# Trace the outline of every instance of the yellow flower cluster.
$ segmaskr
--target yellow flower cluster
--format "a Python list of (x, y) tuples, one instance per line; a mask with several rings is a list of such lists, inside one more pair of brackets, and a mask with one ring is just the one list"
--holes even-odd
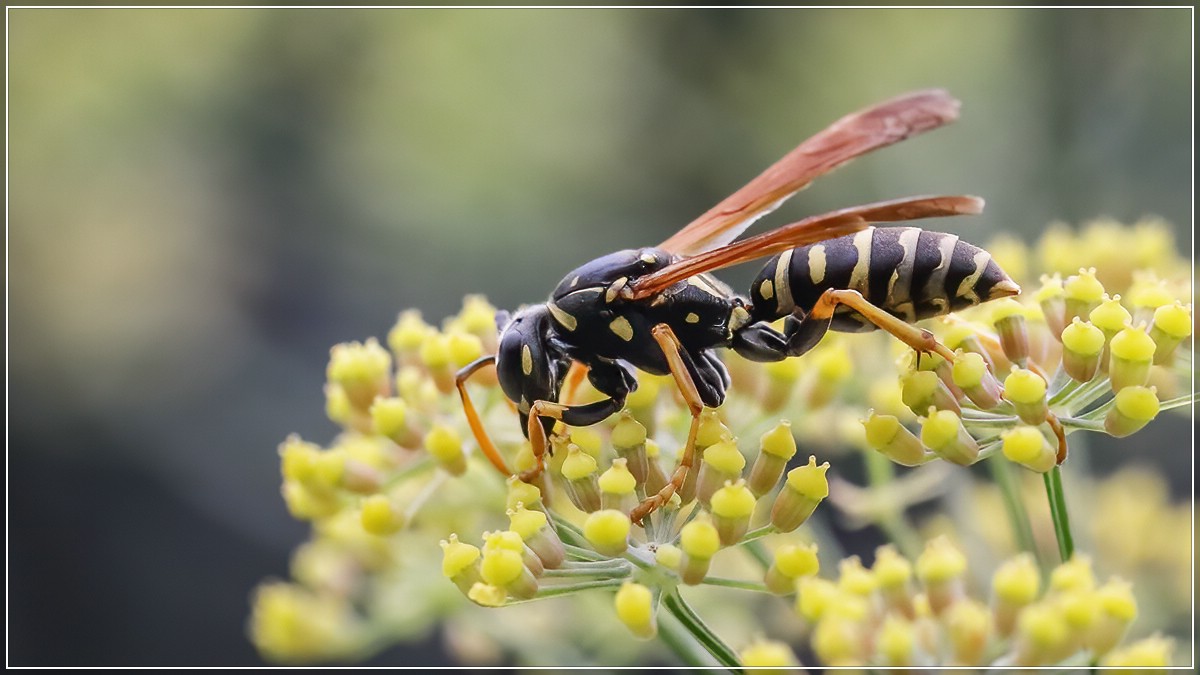
[[(709, 657), (726, 666), (787, 667), (799, 664), (791, 647), (802, 636), (765, 620), (774, 640), (748, 629), (739, 652), (725, 646), (688, 602), (704, 610), (708, 592), (757, 591), (740, 610), (723, 599), (715, 616), (743, 612), (751, 624), (760, 610), (786, 596), (795, 610), (791, 620), (807, 625), (812, 651), (824, 666), (1006, 665), (1020, 667), (1080, 663), (1162, 665), (1169, 659), (1170, 640), (1153, 639), (1117, 646), (1137, 612), (1129, 584), (1113, 579), (1100, 585), (1081, 555), (1054, 569), (1044, 592), (1033, 558), (1016, 556), (995, 571), (990, 594), (972, 597), (966, 557), (946, 540), (932, 539), (918, 557), (921, 539), (904, 523), (904, 509), (948, 490), (944, 462), (896, 477), (888, 460), (908, 467), (939, 460), (969, 466), (995, 454), (1042, 474), (1063, 461), (1065, 438), (1081, 429), (1121, 437), (1137, 432), (1163, 410), (1190, 402), (1180, 375), (1191, 370), (1192, 312), (1173, 264), (1161, 265), (1172, 247), (1158, 224), (1138, 224), (1135, 235), (1096, 223), (1079, 236), (1052, 229), (1033, 252), (1011, 241), (991, 249), (1016, 278), (1036, 272), (1037, 259), (1055, 263), (1050, 275), (1022, 298), (988, 304), (936, 327), (941, 339), (957, 352), (952, 364), (930, 354), (913, 359), (897, 379), (888, 349), (850, 349), (850, 340), (880, 340), (887, 337), (830, 335), (806, 356), (767, 365), (725, 355), (733, 383), (722, 409), (704, 411), (695, 438), (694, 467), (678, 474), (691, 416), (670, 379), (641, 374), (624, 412), (587, 429), (557, 425), (550, 437), (544, 471), (528, 483), (502, 475), (482, 456), (456, 391), (456, 372), (496, 348), (495, 309), (480, 297), (468, 297), (461, 310), (438, 329), (411, 311), (402, 313), (382, 344), (373, 338), (332, 348), (325, 385), (326, 414), (342, 430), (327, 447), (290, 436), (280, 447), (282, 495), (292, 516), (311, 524), (312, 535), (293, 555), (290, 581), (268, 581), (254, 595), (249, 629), (256, 646), (269, 660), (288, 662), (353, 660), (446, 621), (445, 635), (462, 658), (516, 653), (527, 662), (566, 666), (589, 643), (622, 659), (657, 644), (649, 640), (681, 625)], [(816, 509), (827, 497), (850, 519), (878, 525), (908, 558), (889, 545), (878, 550), (872, 567), (851, 556), (839, 563), (836, 581), (820, 577), (818, 545), (770, 535), (793, 532), (829, 508)], [(491, 368), (481, 369), (467, 386), (482, 424), (506, 465), (521, 473), (537, 466)], [(1128, 495), (1097, 499), (1097, 509), (1131, 529), (1152, 530), (1144, 521), (1158, 517), (1128, 504)], [(1094, 551), (1124, 566), (1163, 564), (1137, 556), (1102, 530), (1093, 532)], [(870, 490), (855, 488), (845, 480), (846, 447), (872, 447), (866, 458)], [(616, 651), (610, 642), (583, 638), (603, 629), (595, 605), (607, 606), (611, 624), (638, 639)], [(629, 516), (677, 475), (684, 476), (681, 488), (636, 524)], [(524, 631), (468, 611), (502, 606), (522, 616)], [(564, 402), (584, 403), (599, 397), (586, 381), (567, 383)], [(567, 596), (586, 612), (530, 609), (545, 605), (531, 600)], [(841, 554), (825, 534), (815, 537), (833, 561)], [(1152, 262), (1169, 282), (1136, 270)], [(672, 614), (671, 626), (660, 626), (660, 613)]]
[[(976, 666), (1030, 667), (1092, 662), (1122, 653), (1114, 651), (1137, 614), (1137, 604), (1127, 583), (1115, 578), (1098, 585), (1087, 558), (1076, 557), (1052, 570), (1047, 590), (1042, 591), (1039, 569), (1027, 553), (1003, 562), (993, 575), (990, 594), (973, 598), (967, 584), (968, 563), (962, 553), (944, 538), (932, 539), (914, 563), (902, 558), (890, 546), (878, 549), (873, 567), (865, 568), (855, 556), (842, 561), (836, 581), (805, 574), (795, 579), (796, 611), (811, 627), (810, 640), (813, 651), (824, 665), (889, 667)], [(1140, 665), (1162, 665), (1163, 656)]]

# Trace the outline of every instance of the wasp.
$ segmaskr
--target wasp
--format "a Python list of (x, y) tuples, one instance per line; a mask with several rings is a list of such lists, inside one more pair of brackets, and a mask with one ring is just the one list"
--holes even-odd
[[(981, 213), (984, 201), (974, 196), (920, 196), (857, 206), (815, 216), (733, 243), (744, 230), (817, 178), (861, 155), (957, 119), (960, 103), (941, 89), (905, 94), (846, 116), (804, 142), (743, 187), (657, 246), (619, 251), (595, 259), (567, 273), (546, 302), (498, 315), (498, 350), (459, 371), (456, 382), (471, 429), (485, 455), (505, 476), (511, 473), (485, 431), (464, 384), (478, 369), (494, 364), (500, 387), (516, 408), (538, 465), (521, 476), (528, 481), (540, 474), (549, 436), (557, 422), (570, 426), (594, 425), (621, 410), (636, 385), (635, 370), (672, 376), (693, 416), (688, 436), (670, 483), (632, 510), (635, 523), (667, 501), (682, 484), (693, 463), (701, 410), (721, 406), (731, 380), (716, 348), (730, 349), (751, 361), (768, 362), (799, 356), (812, 349), (828, 330), (855, 332), (884, 329), (920, 353), (935, 352), (952, 361), (954, 355), (916, 322), (1021, 291), (986, 251), (951, 235), (908, 226), (878, 227), (874, 224)], [(718, 269), (770, 256), (744, 297), (710, 274)], [(584, 405), (560, 402), (560, 394), (572, 368), (586, 368), (586, 378), (606, 399)], [(781, 331), (770, 324), (784, 318)]]

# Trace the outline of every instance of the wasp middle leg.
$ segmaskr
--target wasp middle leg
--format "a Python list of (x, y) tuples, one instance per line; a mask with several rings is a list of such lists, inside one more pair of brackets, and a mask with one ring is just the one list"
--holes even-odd
[(687, 438), (679, 459), (679, 464), (668, 483), (657, 493), (649, 496), (629, 513), (633, 523), (641, 524), (643, 518), (665, 504), (683, 485), (695, 462), (695, 447), (701, 414), (706, 404), (715, 407), (722, 402), (728, 381), (728, 373), (716, 357), (705, 351), (698, 356), (699, 362), (687, 351), (668, 324), (662, 323), (651, 328), (651, 334), (663, 352), (670, 371), (692, 416)]

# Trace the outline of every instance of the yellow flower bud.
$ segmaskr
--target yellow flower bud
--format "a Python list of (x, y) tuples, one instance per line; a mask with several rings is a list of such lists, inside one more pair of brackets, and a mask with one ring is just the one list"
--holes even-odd
[(904, 404), (917, 415), (925, 415), (931, 407), (939, 409), (952, 411), (956, 414), (960, 413), (961, 408), (956, 398), (941, 380), (935, 372), (923, 370), (909, 372), (902, 376), (902, 397)]
[(1122, 329), (1132, 320), (1132, 315), (1122, 306), (1119, 295), (1112, 297), (1105, 294), (1103, 301), (1094, 309), (1090, 313), (1088, 317), (1089, 322), (1102, 330), (1106, 337), (1110, 338)]
[(703, 451), (696, 487), (696, 497), (703, 503), (707, 505), (713, 493), (728, 481), (738, 479), (745, 464), (745, 459), (730, 436), (710, 446)]
[(980, 449), (974, 438), (966, 431), (958, 415), (949, 410), (930, 410), (931, 414), (922, 425), (921, 439), (924, 445), (941, 457), (958, 465), (968, 466), (978, 461)]
[(625, 458), (616, 458), (612, 464), (599, 478), (597, 483), (601, 493), (602, 508), (616, 509), (628, 513), (638, 502), (635, 491), (638, 482), (628, 468)]
[(396, 508), (387, 496), (379, 494), (366, 497), (361, 503), (360, 517), (363, 528), (369, 533), (381, 536), (391, 534), (401, 529), (405, 523), (403, 512)]
[(917, 437), (900, 423), (897, 417), (890, 415), (878, 415), (872, 409), (867, 419), (861, 421), (866, 433), (865, 437), (868, 446), (886, 456), (894, 462), (906, 466), (914, 466), (924, 463), (932, 456)]
[(631, 523), (628, 515), (619, 511), (611, 509), (603, 509), (590, 514), (585, 521), (583, 531), (586, 538), (598, 552), (613, 556), (619, 555), (627, 549)]
[(611, 442), (618, 456), (625, 459), (629, 470), (639, 484), (643, 484), (647, 481), (648, 469), (648, 460), (645, 446), (647, 438), (646, 428), (633, 417), (632, 413), (626, 410), (621, 415), (611, 434)]
[(944, 625), (949, 636), (953, 654), (951, 664), (961, 666), (982, 665), (983, 657), (992, 631), (991, 618), (986, 608), (976, 601), (968, 598), (954, 604), (946, 610)]
[(729, 546), (735, 544), (745, 535), (756, 504), (756, 498), (746, 486), (744, 480), (740, 479), (735, 483), (727, 481), (723, 487), (715, 491), (711, 498), (711, 511), (722, 545)]
[(653, 595), (650, 588), (627, 580), (615, 595), (614, 604), (618, 618), (626, 625), (635, 636), (641, 639), (649, 639), (654, 637), (657, 632), (653, 602)]
[(352, 407), (365, 412), (377, 396), (387, 396), (390, 391), (391, 356), (373, 337), (364, 343), (352, 342), (335, 345), (331, 350), (329, 363), (327, 367), (327, 378), (330, 383), (340, 386), (345, 393)]
[(993, 408), (999, 403), (1002, 391), (999, 382), (992, 373), (986, 360), (982, 355), (974, 352), (960, 353), (951, 368), (952, 379), (955, 385), (959, 387), (968, 398), (980, 408), (986, 410)]
[(537, 486), (521, 481), (517, 476), (510, 476), (507, 480), (506, 509), (514, 509), (521, 505), (532, 507), (539, 505), (541, 502), (541, 494), (540, 490)]
[(1070, 591), (1092, 591), (1095, 587), (1095, 579), (1092, 569), (1090, 556), (1075, 554), (1067, 561), (1060, 564), (1051, 572), (1049, 588), (1051, 593), (1060, 593)]
[(867, 642), (864, 632), (866, 628), (860, 623), (844, 616), (827, 616), (817, 624), (811, 639), (813, 651), (822, 662), (832, 667), (861, 666), (866, 664), (868, 655), (864, 653)]
[[(1171, 665), (1171, 653), (1173, 649), (1173, 640), (1156, 635), (1111, 651), (1100, 660), (1100, 666), (1104, 668), (1160, 668), (1165, 669)], [(1124, 672), (1135, 673), (1145, 673), (1145, 670), (1130, 670)]]
[(1043, 604), (1035, 604), (1025, 607), (1019, 614), (1017, 623), (1015, 665), (1028, 666), (1051, 665), (1064, 658), (1071, 649), (1070, 630), (1061, 612), (1055, 606)]
[(1191, 312), (1192, 308), (1191, 304), (1184, 305), (1177, 301), (1172, 304), (1164, 304), (1155, 310), (1149, 335), (1156, 345), (1154, 363), (1159, 364), (1166, 363), (1173, 352), (1182, 341), (1191, 335), (1193, 325)]
[(739, 655), (744, 666), (748, 668), (753, 668), (761, 672), (770, 668), (787, 669), (797, 668), (799, 664), (790, 647), (785, 643), (777, 641), (759, 639), (742, 650)]
[(889, 667), (910, 667), (914, 664), (917, 647), (917, 635), (911, 622), (894, 614), (887, 614), (879, 634), (877, 647), (882, 666)]
[(807, 576), (798, 578), (795, 585), (797, 595), (796, 602), (796, 611), (802, 618), (811, 623), (821, 620), (830, 607), (837, 604), (842, 594), (833, 582), (816, 576)]
[(1139, 430), (1156, 417), (1160, 408), (1156, 387), (1128, 386), (1116, 392), (1113, 406), (1105, 416), (1105, 431), (1115, 437), (1125, 437)]
[(469, 590), (467, 594), (469, 599), (481, 606), (486, 607), (499, 607), (504, 605), (507, 599), (507, 593), (504, 588), (480, 582), (474, 584)]
[(1045, 380), (1037, 374), (1029, 370), (1014, 367), (1004, 382), (1004, 395), (1013, 405), (1019, 417), (1028, 424), (1037, 425), (1045, 421), (1048, 410), (1046, 399), (1047, 386)]
[(840, 561), (838, 584), (839, 589), (848, 593), (860, 596), (868, 596), (875, 592), (878, 587), (878, 581), (870, 570), (864, 568), (858, 556), (851, 556)]
[(567, 454), (561, 468), (562, 476), (567, 479), (568, 495), (576, 506), (586, 512), (594, 512), (601, 508), (602, 501), (599, 491), (597, 477), (598, 464), (594, 456), (582, 450), (579, 446), (572, 443), (568, 447)]
[(927, 542), (926, 547), (918, 558), (916, 565), (917, 576), (923, 585), (932, 611), (939, 614), (964, 595), (962, 583), (967, 564), (965, 556), (943, 535)]
[(1039, 429), (1029, 426), (1021, 426), (1008, 430), (1002, 434), (1003, 443), (1002, 450), (1005, 457), (1011, 461), (1022, 465), (1036, 472), (1043, 473), (1050, 471), (1057, 463), (1057, 449), (1051, 445)]
[(1079, 274), (1068, 277), (1063, 285), (1066, 315), (1064, 319), (1069, 320), (1075, 317), (1087, 317), (1093, 309), (1099, 305), (1104, 295), (1104, 290), (1103, 286), (1096, 277), (1094, 268), (1080, 269)]
[(507, 513), (510, 521), (510, 528), (537, 557), (545, 568), (553, 569), (560, 567), (565, 559), (565, 548), (556, 531), (549, 524), (548, 517), (541, 511), (526, 509), (522, 503), (518, 503), (516, 509), (508, 509)]
[(1031, 555), (1026, 552), (1008, 560), (999, 567), (993, 576), (992, 582), (994, 594), (999, 601), (1016, 606), (1024, 606), (1036, 600), (1040, 592), (1040, 577), (1036, 563)]
[(819, 571), (819, 561), (817, 555), (817, 544), (785, 544), (775, 550), (773, 562), (766, 572), (764, 580), (768, 588), (776, 594), (783, 595), (794, 592), (796, 580), (802, 577), (815, 576)]
[(674, 571), (680, 569), (680, 565), (682, 560), (682, 551), (677, 547), (671, 544), (659, 544), (655, 550), (655, 558), (657, 563), (666, 568)]
[(1078, 382), (1089, 382), (1098, 371), (1105, 346), (1105, 336), (1103, 331), (1089, 322), (1083, 322), (1077, 316), (1061, 333), (1061, 341), (1063, 345), (1063, 366), (1068, 375)]
[(478, 359), (483, 353), (483, 342), (477, 335), (458, 331), (447, 334), (446, 345), (450, 364), (457, 368), (461, 368)]
[(1117, 646), (1124, 637), (1129, 627), (1137, 616), (1137, 605), (1130, 582), (1119, 579), (1112, 579), (1095, 592), (1094, 597), (1098, 608), (1097, 615), (1084, 638), (1084, 644), (1097, 656), (1105, 654)]
[(788, 461), (797, 451), (795, 440), (792, 434), (790, 422), (783, 420), (760, 438), (760, 450), (751, 469), (747, 483), (751, 491), (756, 497), (760, 497), (771, 491), (778, 482)]
[(707, 573), (711, 559), (721, 547), (720, 536), (709, 515), (702, 513), (682, 528), (680, 532), (680, 548), (683, 554), (680, 566), (680, 574), (684, 583), (692, 585), (699, 584)]
[(784, 487), (777, 496), (772, 508), (771, 521), (775, 528), (782, 532), (791, 532), (805, 522), (818, 505), (830, 493), (826, 473), (830, 467), (828, 461), (818, 466), (815, 456), (810, 456), (809, 462), (788, 472)]
[(1011, 298), (1006, 298), (991, 304), (993, 324), (1000, 339), (1002, 349), (1007, 357), (1015, 363), (1023, 363), (1029, 354), (1029, 340), (1025, 318), (1025, 307), (1019, 302)]
[(1144, 386), (1148, 380), (1156, 349), (1156, 345), (1152, 338), (1140, 327), (1127, 326), (1110, 340), (1110, 354), (1109, 373), (1114, 393), (1128, 386)]
[(442, 572), (444, 576), (451, 580), (465, 592), (469, 591), (480, 579), (479, 569), (480, 549), (472, 545), (459, 541), (456, 534), (451, 534), (448, 540), (443, 540), (439, 543), (443, 551)]
[(433, 327), (424, 322), (420, 310), (407, 310), (400, 313), (396, 323), (389, 332), (387, 338), (388, 345), (398, 357), (415, 356), (419, 351), (428, 336), (437, 331)]
[(1052, 334), (1059, 335), (1067, 323), (1065, 304), (1065, 293), (1061, 277), (1057, 273), (1052, 276), (1043, 275), (1040, 280), (1042, 285), (1033, 295), (1034, 299), (1039, 305)]
[(424, 447), (448, 472), (454, 475), (461, 475), (466, 471), (467, 467), (461, 439), (457, 432), (451, 427), (437, 423), (426, 435), (424, 439)]

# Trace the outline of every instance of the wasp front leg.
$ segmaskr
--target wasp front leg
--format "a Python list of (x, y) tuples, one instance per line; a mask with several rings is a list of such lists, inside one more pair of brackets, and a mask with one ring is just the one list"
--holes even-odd
[(550, 419), (563, 422), (567, 426), (589, 426), (603, 421), (623, 408), (628, 394), (636, 388), (636, 379), (628, 370), (612, 361), (597, 359), (586, 365), (587, 376), (593, 387), (608, 398), (593, 403), (572, 405), (543, 400), (534, 401), (528, 412), (522, 413), (536, 466), (521, 473), (521, 481), (530, 482), (538, 477), (544, 469), (544, 458), (548, 445), (547, 426), (541, 420)]

